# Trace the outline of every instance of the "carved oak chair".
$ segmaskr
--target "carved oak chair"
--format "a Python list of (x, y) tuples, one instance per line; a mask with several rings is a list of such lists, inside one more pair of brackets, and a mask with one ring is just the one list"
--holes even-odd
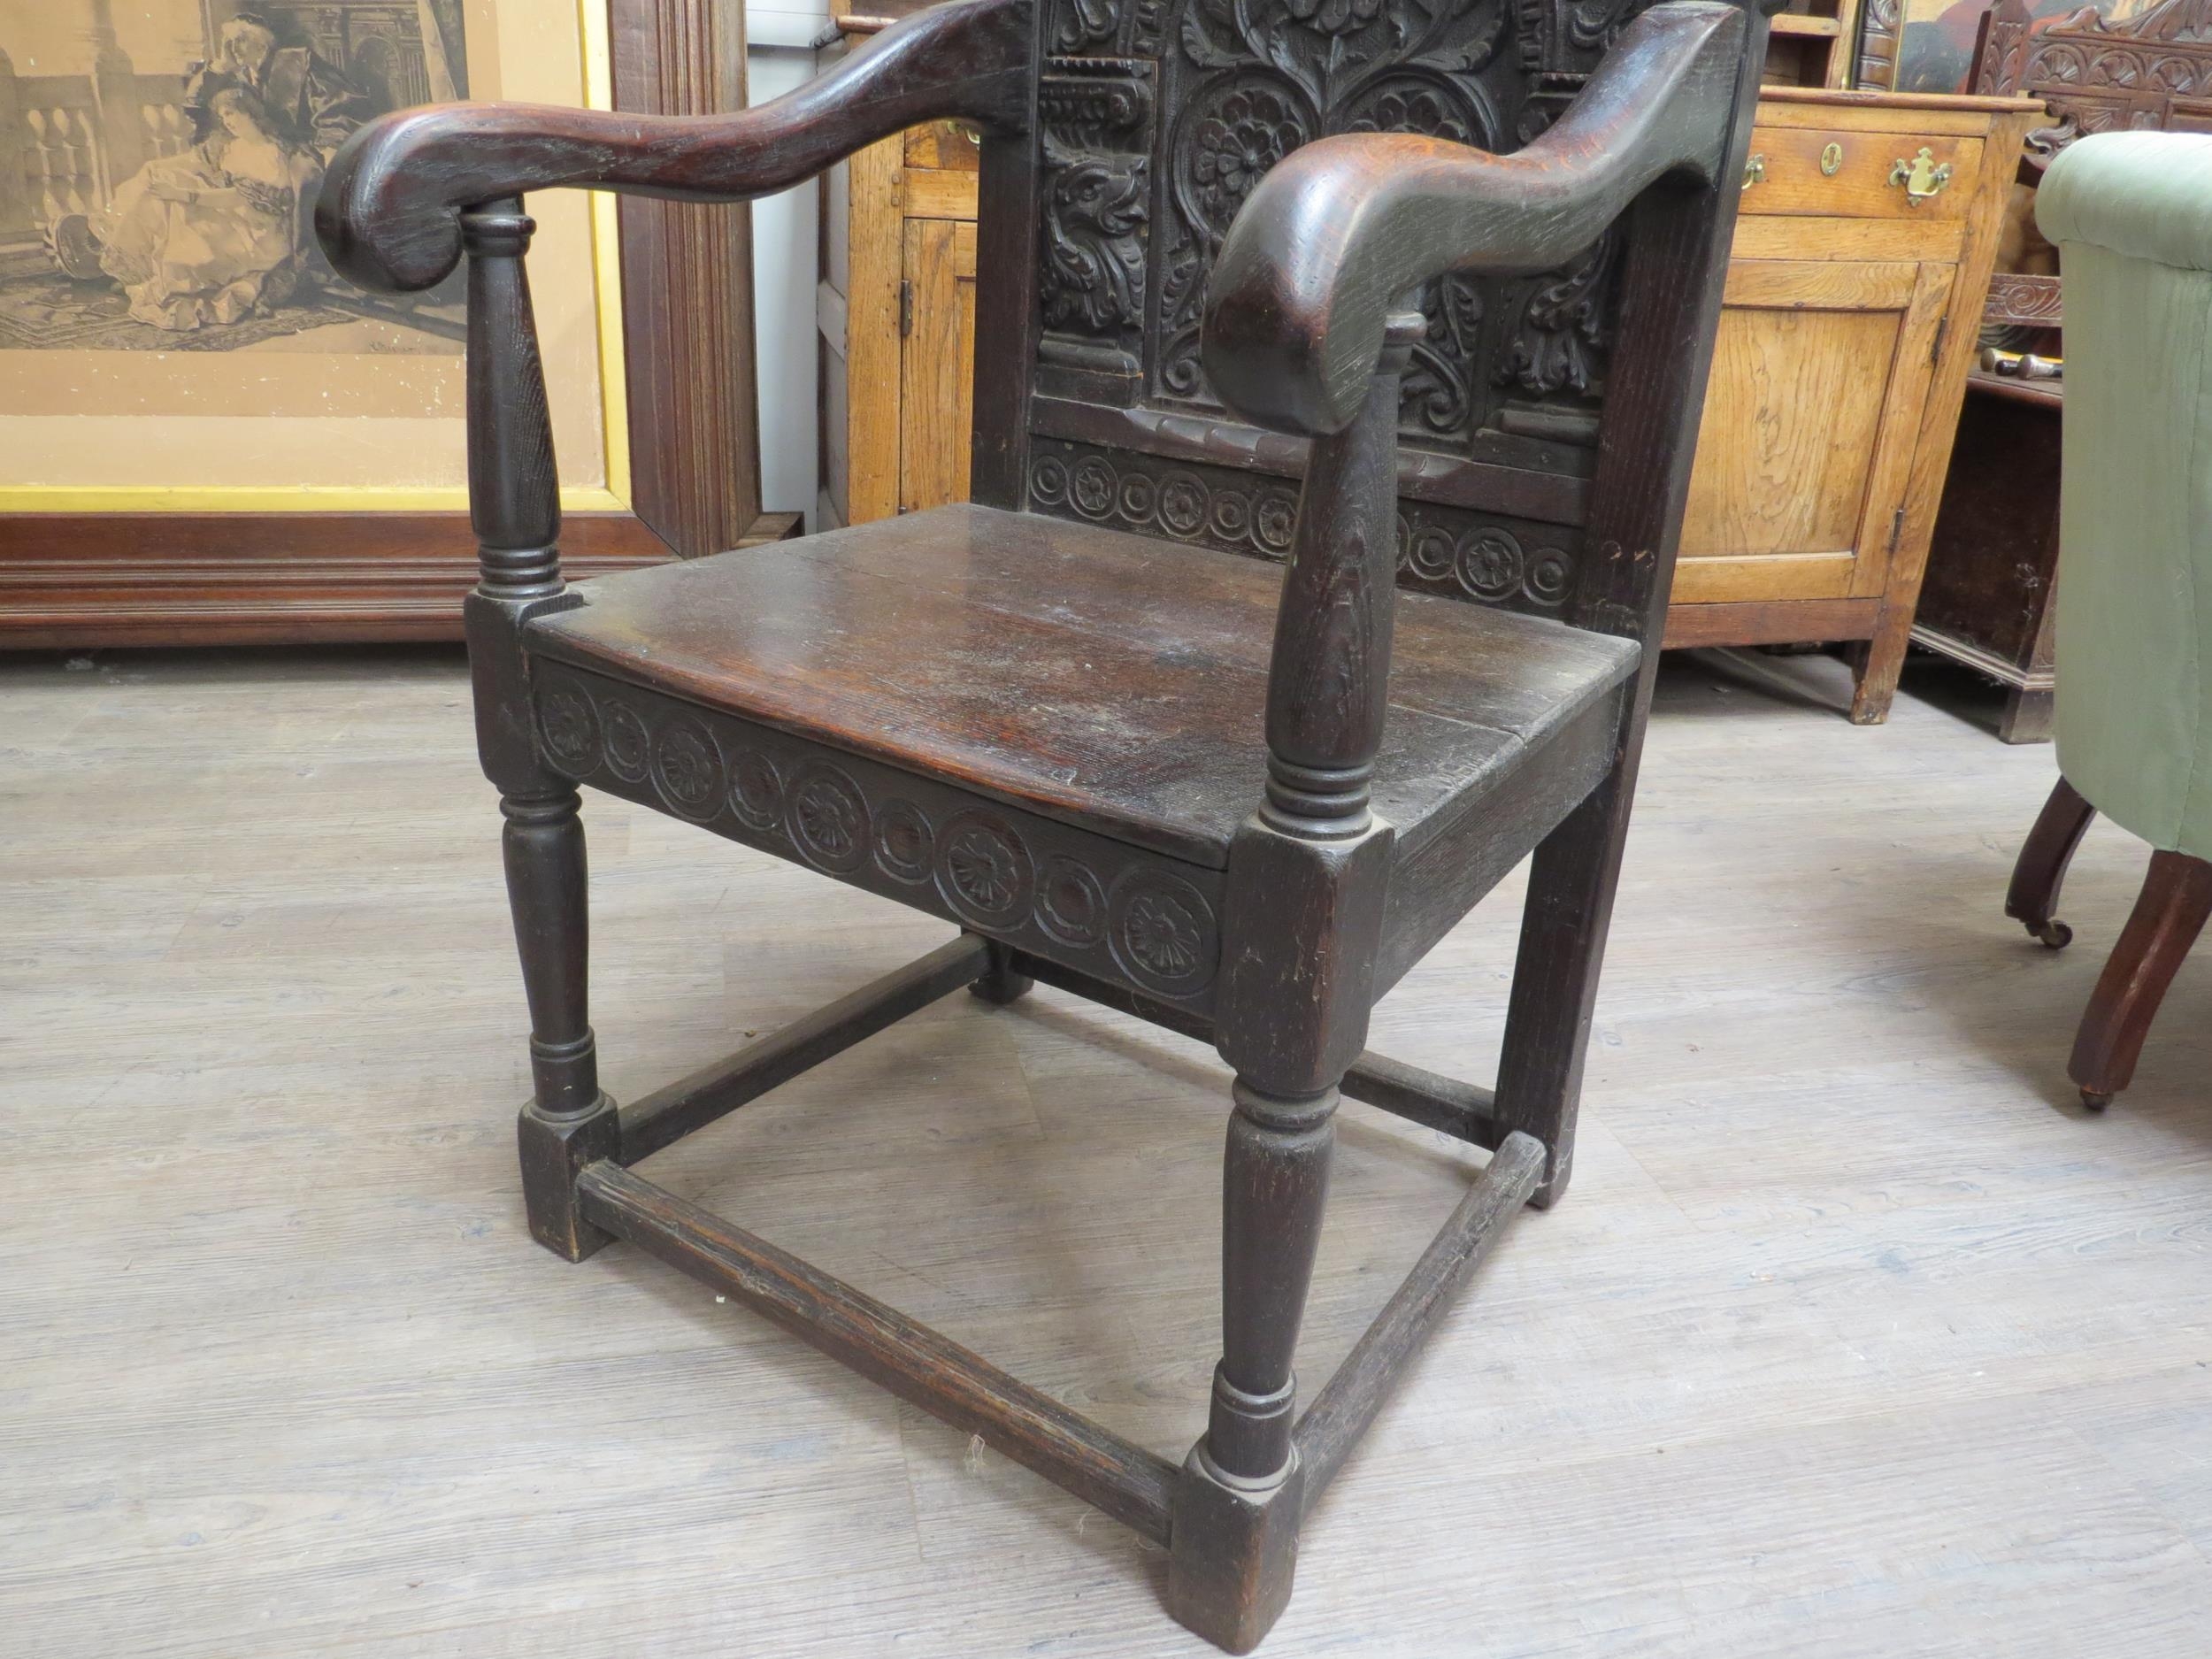
[[(332, 166), (318, 220), (330, 257), (364, 285), (419, 290), (468, 259), (470, 472), (482, 581), (466, 605), (482, 764), (501, 794), (507, 873), (531, 1014), (534, 1096), (519, 1120), (524, 1190), (533, 1234), (571, 1260), (618, 1238), (644, 1247), (1170, 1548), (1173, 1615), (1233, 1652), (1254, 1647), (1288, 1597), (1298, 1529), (1452, 1293), (1523, 1205), (1555, 1202), (1568, 1181), (1584, 1053), (1630, 806), (1767, 27), (1762, 11), (1695, 0), (1636, 11), (1634, 0), (957, 0), (918, 14), (792, 96), (733, 117), (672, 119), (475, 104), (404, 111), (360, 133)], [(1205, 1432), (1179, 1467), (1088, 1422), (936, 1333), (640, 1177), (633, 1164), (958, 987), (1004, 1004), (1039, 979), (1212, 1041), (1235, 1073), (1224, 1175), (1222, 1349)], [(936, 117), (979, 123), (983, 140), (973, 503), (568, 588), (560, 573), (554, 460), (524, 267), (526, 189), (578, 186), (731, 202), (787, 188), (884, 135)], [(583, 782), (958, 924), (960, 936), (918, 963), (659, 1093), (620, 1109), (600, 1090), (587, 1010)], [(1494, 1155), (1412, 1275), (1301, 1417), (1291, 1365), (1316, 1248), (1340, 1093), (1451, 1133)], [(1495, 1092), (1363, 1052), (1371, 1008), (1509, 868), (1534, 858)]]

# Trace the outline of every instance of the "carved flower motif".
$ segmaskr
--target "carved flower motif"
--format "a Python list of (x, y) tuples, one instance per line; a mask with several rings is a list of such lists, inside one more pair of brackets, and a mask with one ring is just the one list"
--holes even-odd
[[(1261, 86), (1236, 89), (1196, 128), (1193, 170), (1203, 205), (1217, 225), (1225, 227), (1263, 174), (1303, 141), (1304, 134), (1292, 106), (1279, 95)], [(1320, 0), (1326, 5), (1368, 4), (1371, 17), (1380, 0)]]
[(1358, 132), (1411, 133), (1464, 142), (1475, 142), (1468, 126), (1439, 89), (1423, 87), (1394, 87), (1382, 92), (1349, 126), (1348, 130)]
[(654, 758), (657, 775), (664, 792), (680, 809), (695, 813), (710, 810), (718, 800), (722, 786), (720, 759), (710, 734), (689, 722), (669, 726), (657, 740)]
[(810, 780), (800, 792), (795, 808), (803, 841), (816, 851), (831, 857), (841, 857), (851, 854), (858, 846), (860, 813), (857, 805), (838, 786), (825, 777)]
[(1008, 909), (1019, 895), (1021, 873), (1014, 850), (1002, 837), (983, 826), (972, 824), (960, 831), (947, 851), (946, 867), (954, 888), (979, 910), (990, 913)]
[(1287, 551), (1294, 537), (1296, 516), (1296, 498), (1286, 491), (1266, 492), (1260, 498), (1255, 514), (1254, 529), (1256, 541), (1264, 550), (1279, 554)]
[(1382, 0), (1286, 0), (1287, 9), (1294, 19), (1317, 31), (1332, 35), (1349, 34), (1366, 26), (1379, 14)]
[(1502, 530), (1491, 529), (1479, 532), (1461, 544), (1458, 553), (1459, 577), (1463, 586), (1478, 597), (1491, 600), (1503, 599), (1520, 587), (1524, 567), (1524, 551), (1517, 541)]
[(1094, 456), (1084, 459), (1075, 469), (1069, 495), (1078, 511), (1091, 518), (1102, 518), (1111, 512), (1116, 497), (1118, 481), (1112, 469), (1105, 461)]
[(1158, 502), (1158, 512), (1161, 524), (1173, 534), (1187, 537), (1200, 534), (1207, 522), (1210, 503), (1209, 492), (1203, 483), (1188, 473), (1178, 472), (1168, 475), (1161, 483)]
[(580, 691), (565, 686), (547, 693), (542, 700), (541, 721), (546, 749), (557, 764), (571, 772), (582, 773), (597, 763), (599, 745), (598, 725), (588, 699)]
[(1124, 944), (1133, 959), (1159, 979), (1171, 980), (1187, 978), (1200, 966), (1201, 931), (1195, 918), (1177, 900), (1161, 894), (1144, 894), (1128, 907), (1123, 927)]

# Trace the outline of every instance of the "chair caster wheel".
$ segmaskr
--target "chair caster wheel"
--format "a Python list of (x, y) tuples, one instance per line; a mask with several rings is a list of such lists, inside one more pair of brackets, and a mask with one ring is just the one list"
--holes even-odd
[(2054, 950), (2062, 949), (2071, 941), (2073, 935), (2070, 926), (2054, 918), (2039, 927), (2032, 925), (2027, 927), (2030, 934), (2048, 949)]
[(2102, 1112), (2109, 1104), (2113, 1097), (2112, 1092), (2096, 1090), (2083, 1087), (2079, 1092), (2082, 1103), (2085, 1110), (2093, 1112)]

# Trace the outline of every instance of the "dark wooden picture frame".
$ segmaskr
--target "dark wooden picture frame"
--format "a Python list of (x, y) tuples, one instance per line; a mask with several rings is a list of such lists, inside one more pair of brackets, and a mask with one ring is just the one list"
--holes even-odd
[[(465, 511), (432, 512), (0, 514), (0, 649), (460, 639), (462, 596), (477, 582), (476, 541)], [(688, 205), (629, 198), (619, 211), (632, 481), (629, 510), (572, 513), (566, 518), (563, 555), (575, 575), (595, 575), (780, 538), (796, 530), (796, 515), (761, 513), (751, 306), (749, 210), (741, 205)], [(615, 107), (629, 112), (702, 113), (742, 107), (745, 53), (742, 0), (607, 0)]]

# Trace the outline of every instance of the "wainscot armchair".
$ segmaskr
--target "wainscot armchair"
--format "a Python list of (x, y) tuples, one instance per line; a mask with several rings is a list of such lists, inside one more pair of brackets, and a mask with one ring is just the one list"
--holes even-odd
[[(1706, 0), (1374, 0), (1323, 6), (1194, 0), (956, 0), (916, 14), (801, 91), (743, 114), (687, 119), (467, 104), (402, 112), (358, 133), (331, 166), (317, 221), (337, 269), (366, 286), (413, 291), (468, 260), (470, 474), (483, 580), (466, 604), (481, 759), (500, 795), (536, 1089), (519, 1122), (525, 1202), (534, 1236), (570, 1260), (624, 1239), (699, 1278), (1169, 1548), (1173, 1616), (1232, 1652), (1257, 1644), (1289, 1595), (1298, 1531), (1453, 1292), (1524, 1205), (1555, 1202), (1568, 1182), (1583, 1057), (1627, 822), (1767, 29), (1762, 11)], [(938, 1334), (639, 1176), (640, 1160), (956, 987), (1007, 1004), (1041, 980), (1211, 1041), (1235, 1073), (1224, 1173), (1222, 1351), (1203, 1435), (1179, 1465), (1103, 1430)], [(576, 186), (728, 202), (780, 190), (911, 124), (961, 117), (982, 130), (973, 503), (567, 588), (560, 573), (554, 460), (525, 273), (524, 191)], [(657, 1094), (620, 1108), (600, 1090), (586, 1004), (586, 864), (577, 785), (588, 784), (957, 925), (960, 935), (918, 963)], [(1494, 1155), (1405, 1285), (1301, 1416), (1291, 1365), (1317, 1246), (1340, 1094), (1451, 1133)], [(1504, 873), (1534, 856), (1495, 1092), (1365, 1053), (1370, 1009)]]
[(2073, 933), (2054, 913), (2065, 867), (2099, 810), (2154, 848), (2141, 894), (2092, 995), (2068, 1064), (2085, 1105), (2101, 1110), (2128, 1083), (2164, 995), (2212, 910), (2212, 460), (2204, 449), (2212, 397), (2212, 135), (2137, 130), (2083, 137), (2057, 154), (2037, 196), (2038, 225), (2060, 250), (2066, 299), (2067, 383), (2061, 467), (2059, 572), (2064, 587), (2055, 639), (2055, 741), (2061, 775), (2020, 854), (2005, 908), (2047, 947), (2062, 949)]

